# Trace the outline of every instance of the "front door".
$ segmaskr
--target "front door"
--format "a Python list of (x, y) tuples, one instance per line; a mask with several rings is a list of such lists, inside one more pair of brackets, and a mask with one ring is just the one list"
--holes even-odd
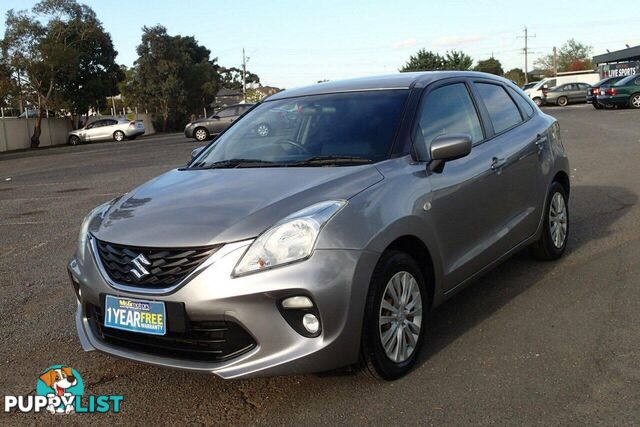
[(501, 177), (497, 170), (502, 155), (499, 145), (487, 139), (481, 123), (477, 108), (470, 94), (468, 84), (463, 80), (453, 80), (435, 87), (429, 86), (422, 97), (417, 128), (414, 134), (416, 143), (426, 143), (427, 147), (436, 137), (447, 134), (460, 133), (469, 135), (474, 145), (469, 155), (463, 158), (447, 162), (441, 172), (434, 172), (429, 177), (432, 190), (430, 208), (424, 213), (434, 224), (440, 247), (445, 279), (445, 289), (450, 289), (486, 266), (492, 259), (491, 250), (499, 239), (500, 216), (496, 214), (496, 202), (501, 199)]

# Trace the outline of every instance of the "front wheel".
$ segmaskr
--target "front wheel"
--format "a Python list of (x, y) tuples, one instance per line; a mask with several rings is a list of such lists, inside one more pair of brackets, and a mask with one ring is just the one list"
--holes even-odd
[(603, 106), (597, 102), (594, 101), (593, 103), (593, 107), (598, 110), (601, 109), (603, 109)]
[(631, 108), (638, 109), (640, 108), (640, 93), (637, 93), (630, 96), (629, 105)]
[(554, 260), (560, 258), (564, 253), (567, 245), (569, 234), (569, 214), (568, 199), (566, 190), (559, 182), (554, 182), (551, 186), (547, 199), (543, 228), (540, 240), (531, 246), (531, 252), (537, 258), (545, 260)]
[(256, 134), (261, 137), (265, 137), (270, 135), (271, 133), (271, 127), (266, 123), (260, 123), (256, 128)]
[(394, 380), (403, 376), (414, 366), (424, 335), (424, 313), (429, 305), (425, 279), (415, 259), (401, 251), (389, 251), (384, 253), (374, 270), (365, 309), (365, 317), (362, 335), (360, 364), (363, 371), (378, 379)]
[(120, 131), (115, 131), (113, 137), (116, 142), (120, 142), (124, 140), (125, 138), (125, 136), (124, 132)]
[(557, 99), (557, 105), (560, 106), (564, 107), (565, 106), (568, 104), (568, 98), (563, 96), (562, 96)]
[(205, 141), (209, 139), (209, 133), (206, 128), (202, 127), (198, 127), (194, 132), (194, 136), (197, 141), (201, 142)]

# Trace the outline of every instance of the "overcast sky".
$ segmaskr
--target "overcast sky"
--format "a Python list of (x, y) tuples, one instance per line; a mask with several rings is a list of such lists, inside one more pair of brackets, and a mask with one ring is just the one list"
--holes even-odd
[[(515, 67), (524, 68), (522, 29), (527, 24), (531, 37), (529, 45), (534, 52), (529, 63), (531, 70), (534, 57), (547, 53), (570, 38), (592, 45), (596, 54), (622, 49), (626, 45), (640, 45), (640, 13), (619, 13), (615, 10), (637, 10), (637, 0), (616, 0), (615, 7), (595, 8), (590, 1), (456, 1), (452, 0), (432, 1), (325, 0), (321, 1), (289, 0), (254, 1), (134, 0), (121, 2), (96, 0), (85, 2), (93, 8), (111, 36), (119, 53), (117, 62), (130, 66), (136, 58), (135, 48), (140, 43), (141, 26), (164, 25), (170, 34), (192, 35), (212, 52), (223, 66), (241, 66), (243, 46), (249, 57), (248, 68), (259, 75), (263, 84), (287, 88), (314, 83), (319, 80), (394, 72), (420, 47), (444, 53), (447, 49), (461, 49), (477, 60), (494, 56), (501, 61), (505, 70)], [(31, 0), (0, 0), (0, 13), (5, 14), (8, 9), (28, 9), (37, 2)], [(4, 17), (0, 23), (0, 33), (4, 35)]]

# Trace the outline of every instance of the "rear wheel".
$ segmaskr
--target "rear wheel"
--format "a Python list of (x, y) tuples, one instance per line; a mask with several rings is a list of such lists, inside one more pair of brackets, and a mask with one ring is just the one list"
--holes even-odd
[(116, 131), (115, 133), (114, 131), (113, 137), (116, 142), (120, 142), (124, 140), (125, 138), (125, 136), (124, 132), (120, 131)]
[(636, 94), (631, 95), (629, 102), (629, 106), (632, 108), (636, 109), (640, 108), (640, 93), (636, 93)]
[(209, 134), (206, 128), (202, 127), (198, 127), (200, 128), (195, 129), (194, 134), (195, 139), (200, 142), (201, 142), (205, 141), (209, 139)]
[(557, 99), (557, 105), (560, 106), (564, 107), (565, 106), (568, 104), (568, 98), (564, 96), (562, 96)]
[(560, 258), (565, 251), (569, 235), (569, 211), (567, 194), (565, 189), (559, 182), (554, 182), (551, 186), (547, 199), (544, 222), (542, 233), (540, 240), (531, 246), (531, 251), (534, 256), (540, 259), (547, 260), (554, 260)]
[(69, 144), (73, 146), (78, 145), (80, 144), (80, 140), (78, 136), (74, 135), (73, 135), (69, 137)]
[(603, 109), (603, 106), (597, 102), (595, 101), (594, 100), (593, 105), (594, 108), (600, 110), (598, 109)]
[(542, 106), (542, 99), (539, 97), (535, 97), (533, 100), (535, 104), (539, 107)]
[(384, 253), (374, 270), (366, 304), (361, 346), (360, 366), (363, 371), (378, 379), (394, 380), (403, 376), (414, 366), (424, 335), (424, 322), (428, 301), (425, 279), (416, 261), (406, 253), (398, 251), (389, 251)]

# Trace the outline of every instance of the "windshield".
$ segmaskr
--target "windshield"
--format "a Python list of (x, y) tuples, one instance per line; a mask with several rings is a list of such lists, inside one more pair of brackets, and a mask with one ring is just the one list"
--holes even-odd
[(192, 162), (189, 168), (295, 166), (350, 165), (376, 162), (389, 158), (392, 141), (408, 94), (408, 90), (381, 90), (308, 96), (263, 102), (226, 131), (210, 146)]
[(631, 83), (634, 79), (638, 77), (638, 76), (634, 74), (626, 77), (616, 83), (615, 86), (623, 86)]

